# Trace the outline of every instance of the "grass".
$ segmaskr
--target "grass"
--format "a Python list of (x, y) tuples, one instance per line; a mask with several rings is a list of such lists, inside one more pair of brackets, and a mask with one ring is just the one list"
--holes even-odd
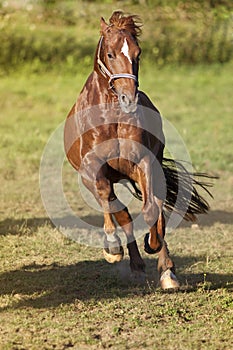
[(147, 63), (145, 75), (141, 81), (141, 88), (147, 90), (153, 101), (156, 102), (164, 117), (168, 119), (177, 129), (184, 140), (191, 154), (193, 161), (198, 167), (205, 168), (212, 171), (225, 170), (233, 171), (233, 158), (230, 149), (232, 146), (231, 128), (232, 122), (231, 118), (230, 93), (230, 77), (226, 73), (231, 66), (214, 65), (210, 67), (204, 66), (196, 68), (191, 66), (180, 68), (176, 74), (177, 67), (165, 69), (162, 74), (157, 70), (149, 69), (150, 65)]
[[(233, 346), (232, 329), (232, 248), (232, 165), (229, 161), (232, 147), (230, 132), (230, 77), (231, 65), (204, 67), (169, 67), (159, 70), (154, 66), (142, 61), (140, 85), (150, 95), (162, 112), (178, 129), (189, 149), (194, 163), (198, 169), (221, 175), (213, 190), (215, 200), (211, 201), (212, 210), (209, 215), (200, 218), (200, 228), (193, 228), (183, 223), (181, 227), (167, 236), (169, 246), (177, 266), (177, 273), (181, 282), (181, 291), (174, 294), (165, 294), (157, 288), (156, 264), (154, 259), (143, 254), (147, 267), (148, 280), (145, 286), (138, 286), (131, 280), (127, 257), (121, 264), (112, 266), (103, 261), (101, 250), (80, 245), (66, 238), (51, 225), (40, 200), (38, 174), (41, 154), (50, 134), (63, 120), (85, 80), (86, 72), (76, 71), (73, 75), (54, 72), (44, 73), (39, 76), (21, 71), (2, 78), (0, 83), (1, 105), (1, 151), (0, 170), (2, 178), (0, 200), (1, 204), (0, 241), (1, 254), (0, 265), (0, 282), (1, 288), (0, 301), (1, 315), (0, 336), (2, 349), (94, 349), (101, 348), (124, 349), (157, 349), (162, 343), (165, 349), (229, 349)], [(92, 217), (95, 223), (103, 221), (98, 214), (80, 202), (68, 186), (69, 198), (79, 215)], [(67, 168), (68, 182), (72, 184), (74, 174)], [(143, 252), (143, 243), (141, 238), (138, 245)]]
[[(197, 253), (196, 238), (192, 245), (187, 241), (188, 230), (180, 229), (170, 241), (175, 257), (182, 286), (181, 292), (174, 294), (166, 294), (157, 289), (153, 279), (155, 263), (154, 259), (146, 258), (149, 279), (147, 285), (139, 287), (130, 282), (126, 262), (116, 266), (107, 265), (96, 250), (78, 246), (46, 225), (38, 229), (36, 234), (28, 236), (6, 236), (1, 240), (5, 262), (0, 279), (2, 287), (1, 294), (1, 333), (3, 340), (3, 349), (20, 349), (25, 348), (36, 349), (97, 348), (130, 349), (142, 348), (155, 349), (162, 343), (166, 349), (231, 349), (232, 340), (229, 336), (232, 328), (232, 281), (230, 261), (230, 250), (220, 249), (216, 255), (216, 245), (210, 243), (208, 238), (203, 239), (203, 232), (196, 233), (203, 250)], [(225, 265), (221, 269), (219, 260)], [(228, 232), (224, 226), (224, 236)], [(177, 237), (180, 242), (177, 247)], [(204, 256), (208, 251), (209, 257)], [(204, 232), (208, 232), (208, 227)]]

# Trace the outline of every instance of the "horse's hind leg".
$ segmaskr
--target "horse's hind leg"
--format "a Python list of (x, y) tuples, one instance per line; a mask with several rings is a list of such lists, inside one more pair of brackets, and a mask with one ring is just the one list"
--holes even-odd
[(130, 265), (131, 271), (137, 275), (139, 274), (139, 278), (144, 275), (145, 268), (145, 264), (140, 254), (135, 237), (133, 233), (133, 224), (132, 219), (129, 213), (127, 208), (125, 207), (124, 209), (114, 213), (114, 215), (118, 223), (122, 228), (126, 235), (127, 239), (127, 246), (130, 258)]
[[(167, 290), (174, 290), (178, 288), (179, 288), (179, 283), (176, 277), (175, 272), (175, 268), (174, 263), (171, 258), (169, 254), (169, 252), (167, 244), (165, 240), (163, 240), (163, 244), (162, 248), (158, 254), (158, 270), (160, 278), (160, 284), (162, 289)], [(164, 238), (165, 234), (165, 222), (164, 215), (162, 209), (162, 201), (157, 200), (158, 203), (159, 201), (160, 212), (159, 217), (156, 224), (157, 231), (159, 235), (163, 238)]]

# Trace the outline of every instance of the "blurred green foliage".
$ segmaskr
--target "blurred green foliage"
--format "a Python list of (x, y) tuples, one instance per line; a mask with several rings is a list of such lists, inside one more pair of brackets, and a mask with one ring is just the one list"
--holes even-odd
[(143, 51), (143, 57), (154, 61), (160, 66), (168, 63), (187, 64), (226, 62), (232, 59), (233, 54), (232, 37), (232, 1), (222, 0), (171, 1), (149, 0), (114, 1), (108, 0), (103, 1), (45, 0), (32, 1), (28, 0), (16, 1), (0, 1), (0, 39), (1, 43), (0, 62), (1, 71), (6, 72), (28, 62), (34, 70), (47, 69), (59, 66), (72, 67), (79, 64), (86, 66), (91, 66), (99, 34), (98, 22), (101, 15), (109, 17), (112, 11), (120, 6), (123, 10), (140, 15), (144, 24), (141, 44)]

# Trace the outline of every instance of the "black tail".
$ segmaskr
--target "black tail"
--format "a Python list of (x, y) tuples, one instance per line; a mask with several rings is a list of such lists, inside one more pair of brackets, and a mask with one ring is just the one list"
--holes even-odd
[[(209, 180), (207, 183), (206, 179), (216, 179), (216, 177), (209, 175), (205, 173), (192, 173), (188, 172), (182, 163), (172, 159), (163, 158), (162, 166), (164, 173), (166, 181), (167, 191), (166, 199), (164, 204), (166, 209), (170, 211), (175, 211), (189, 221), (196, 221), (196, 214), (200, 214), (207, 213), (209, 209), (209, 205), (207, 201), (198, 193), (197, 188), (204, 191), (212, 198), (212, 195), (208, 189), (208, 187), (212, 187), (212, 184)], [(133, 181), (130, 181), (133, 187), (135, 192), (132, 192), (137, 199), (142, 200), (142, 196), (141, 192)]]
[(164, 158), (162, 163), (162, 167), (164, 172), (167, 188), (167, 194), (165, 202), (165, 208), (170, 211), (174, 210), (183, 215), (186, 220), (193, 221), (196, 219), (195, 215), (207, 213), (209, 209), (209, 205), (207, 201), (198, 193), (197, 188), (204, 190), (211, 198), (213, 196), (208, 189), (208, 187), (212, 187), (212, 182), (208, 181), (207, 183), (206, 179), (215, 179), (216, 177), (211, 176), (205, 173), (191, 173), (187, 171), (182, 163), (172, 159)]

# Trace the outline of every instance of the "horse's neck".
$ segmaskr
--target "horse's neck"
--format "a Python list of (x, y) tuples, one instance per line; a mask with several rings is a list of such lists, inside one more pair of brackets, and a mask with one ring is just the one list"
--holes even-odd
[(83, 106), (84, 107), (88, 105), (91, 106), (103, 104), (115, 103), (116, 101), (116, 97), (109, 89), (107, 80), (101, 76), (95, 71), (93, 71), (88, 78), (82, 90), (78, 99), (77, 103)]

